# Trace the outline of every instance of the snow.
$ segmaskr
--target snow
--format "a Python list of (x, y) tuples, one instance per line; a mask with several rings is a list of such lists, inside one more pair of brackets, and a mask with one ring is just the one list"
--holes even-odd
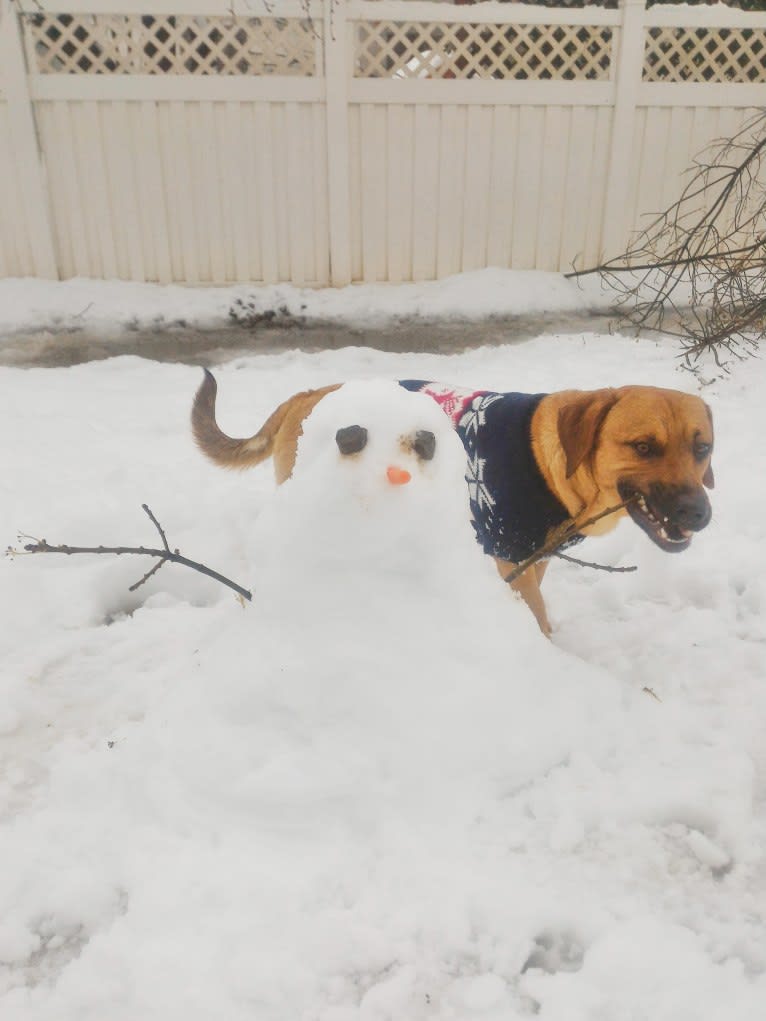
[(436, 319), (441, 318), (481, 319), (488, 316), (519, 315), (539, 312), (584, 311), (607, 306), (612, 296), (591, 278), (567, 279), (558, 273), (535, 271), (515, 272), (494, 267), (434, 281), (391, 286), (384, 284), (357, 284), (335, 289), (301, 288), (287, 284), (254, 287), (243, 285), (225, 287), (193, 288), (77, 278), (59, 282), (30, 279), (0, 279), (0, 335), (39, 330), (58, 332), (70, 330), (104, 331), (111, 334), (126, 330), (166, 328), (176, 326), (210, 328), (227, 324), (230, 310), (252, 316), (274, 313), (310, 320), (349, 322), (362, 325), (404, 318)]
[[(194, 367), (120, 358), (63, 369), (0, 369), (3, 463), (0, 485), (0, 536), (10, 544), (19, 530), (54, 543), (156, 545), (160, 540), (140, 504), (150, 505), (174, 546), (254, 590), (251, 605), (200, 574), (168, 564), (133, 594), (127, 590), (150, 566), (140, 558), (32, 556), (0, 560), (0, 757), (0, 1016), (9, 1021), (194, 1021), (213, 1017), (267, 1021), (505, 1021), (535, 1017), (548, 1021), (762, 1021), (766, 1008), (766, 837), (764, 496), (764, 363), (754, 359), (734, 366), (728, 376), (682, 372), (672, 343), (582, 333), (448, 355), (388, 354), (366, 349), (243, 357), (218, 368), (220, 424), (233, 435), (251, 435), (280, 401), (298, 389), (353, 380), (320, 403), (306, 425), (294, 478), (277, 490), (269, 465), (227, 474), (204, 460), (191, 441), (187, 412), (202, 373)], [(713, 409), (716, 427), (714, 521), (681, 556), (663, 554), (630, 522), (577, 548), (577, 556), (640, 569), (634, 574), (606, 574), (556, 562), (543, 589), (555, 630), (550, 643), (475, 546), (467, 520), (461, 447), (435, 404), (392, 385), (396, 378), (430, 378), (462, 386), (528, 390), (648, 383), (699, 392)], [(102, 314), (150, 316), (155, 306), (132, 288), (116, 284)], [(368, 428), (368, 444), (358, 456), (340, 457), (333, 436), (351, 423)], [(399, 441), (419, 428), (435, 432), (435, 459), (418, 463)], [(26, 282), (10, 294), (38, 291), (29, 307), (53, 309), (62, 287)], [(444, 307), (460, 308), (473, 281), (459, 278), (441, 288)], [(410, 292), (391, 287), (391, 315), (410, 315)], [(185, 290), (172, 299), (194, 316), (204, 297)], [(102, 285), (79, 282), (81, 304), (101, 302)], [(385, 471), (392, 464), (412, 472), (407, 485), (390, 486)], [(499, 306), (508, 277), (483, 284)]]

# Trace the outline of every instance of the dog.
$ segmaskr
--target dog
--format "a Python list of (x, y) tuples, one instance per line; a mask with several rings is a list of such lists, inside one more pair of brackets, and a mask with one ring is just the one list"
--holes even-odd
[[(663, 552), (679, 552), (689, 547), (693, 535), (706, 527), (713, 513), (705, 490), (715, 486), (711, 460), (714, 435), (711, 409), (698, 397), (679, 391), (648, 386), (626, 386), (588, 391), (569, 390), (544, 394), (507, 393), (461, 389), (421, 380), (402, 380), (399, 386), (431, 396), (450, 418), (466, 450), (468, 487), (472, 522), (479, 544), (494, 560), (501, 577), (507, 580), (517, 565), (541, 548), (551, 532), (566, 522), (583, 523), (569, 543), (609, 531), (627, 514)], [(323, 398), (343, 384), (297, 393), (281, 404), (251, 438), (231, 438), (218, 427), (215, 412), (217, 383), (208, 369), (195, 397), (191, 417), (193, 436), (203, 453), (221, 467), (245, 469), (272, 457), (278, 485), (292, 476), (303, 421)], [(548, 562), (540, 559), (511, 582), (532, 611), (542, 632), (549, 637), (552, 631), (540, 587)], [(361, 426), (351, 424), (336, 435), (340, 456), (352, 456), (362, 449), (366, 432)], [(623, 503), (627, 506), (594, 521), (601, 513)], [(433, 451), (417, 450), (416, 456), (433, 456)]]

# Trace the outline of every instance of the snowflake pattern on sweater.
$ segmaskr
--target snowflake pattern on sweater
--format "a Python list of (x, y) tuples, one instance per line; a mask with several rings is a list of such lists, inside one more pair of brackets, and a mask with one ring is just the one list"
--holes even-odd
[(467, 459), (466, 481), (469, 487), (470, 500), (487, 519), (487, 529), (493, 528), (493, 513), (496, 501), (485, 481), (486, 458), (481, 456), (478, 449), (479, 430), (486, 427), (486, 410), (502, 395), (479, 393), (474, 395), (467, 410), (465, 410), (456, 424), (456, 428), (466, 449)]

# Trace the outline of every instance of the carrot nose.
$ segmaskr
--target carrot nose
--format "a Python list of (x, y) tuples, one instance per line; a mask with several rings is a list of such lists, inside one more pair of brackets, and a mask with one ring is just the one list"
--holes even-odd
[(387, 477), (390, 483), (394, 485), (403, 485), (409, 482), (411, 478), (411, 474), (407, 471), (398, 467), (390, 466), (387, 470)]

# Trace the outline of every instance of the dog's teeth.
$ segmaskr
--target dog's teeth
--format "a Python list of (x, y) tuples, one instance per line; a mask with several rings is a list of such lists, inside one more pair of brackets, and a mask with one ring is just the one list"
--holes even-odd
[(659, 520), (650, 509), (643, 495), (638, 495), (637, 502), (639, 508), (653, 525), (659, 525)]

